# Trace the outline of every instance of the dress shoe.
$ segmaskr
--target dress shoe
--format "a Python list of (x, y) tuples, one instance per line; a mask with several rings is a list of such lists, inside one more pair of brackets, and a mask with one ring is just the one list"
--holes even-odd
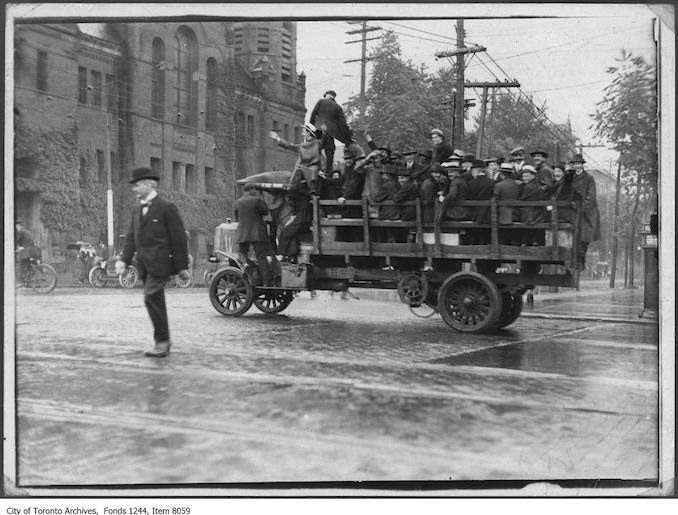
[(144, 352), (145, 357), (164, 357), (168, 355), (170, 351), (170, 341), (160, 341), (155, 343), (154, 347), (150, 350)]

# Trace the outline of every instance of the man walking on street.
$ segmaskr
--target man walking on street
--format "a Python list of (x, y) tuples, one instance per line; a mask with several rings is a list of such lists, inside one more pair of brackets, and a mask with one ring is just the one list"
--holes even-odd
[(190, 276), (188, 269), (188, 248), (185, 227), (178, 210), (174, 204), (158, 196), (156, 189), (159, 178), (150, 168), (136, 168), (132, 173), (133, 190), (140, 204), (134, 208), (122, 255), (116, 263), (116, 274), (121, 275), (132, 262), (133, 256), (137, 253), (136, 263), (140, 276), (144, 283), (144, 302), (154, 329), (155, 346), (144, 354), (149, 357), (163, 357), (168, 355), (170, 350), (170, 339), (164, 288), (170, 276), (176, 274), (187, 281)]
[(578, 265), (581, 270), (585, 269), (587, 252), (590, 242), (601, 240), (600, 216), (597, 201), (597, 190), (595, 180), (592, 176), (585, 171), (583, 166), (585, 162), (581, 154), (577, 154), (570, 160), (570, 164), (574, 167), (575, 171), (573, 182), (575, 188), (582, 201), (582, 224), (580, 233), (581, 237), (578, 260)]

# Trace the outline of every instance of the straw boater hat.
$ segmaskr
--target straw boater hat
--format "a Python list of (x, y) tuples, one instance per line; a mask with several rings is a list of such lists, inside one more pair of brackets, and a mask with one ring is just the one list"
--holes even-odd
[(534, 167), (531, 165), (524, 165), (521, 170), (522, 174), (523, 173), (527, 172), (533, 174), (531, 175), (536, 175), (536, 171)]

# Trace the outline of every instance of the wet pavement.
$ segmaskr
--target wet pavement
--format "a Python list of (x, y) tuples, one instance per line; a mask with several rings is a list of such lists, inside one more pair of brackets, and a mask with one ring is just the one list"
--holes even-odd
[[(165, 359), (145, 359), (141, 353), (150, 346), (151, 329), (140, 290), (72, 288), (40, 296), (21, 291), (17, 298), (17, 335), (18, 487), (33, 488), (55, 485), (139, 485), (274, 482), (518, 479), (656, 479), (658, 475), (658, 336), (656, 324), (636, 318), (642, 306), (642, 291), (583, 291), (576, 296), (537, 295), (534, 307), (507, 329), (491, 335), (463, 335), (450, 330), (437, 315), (425, 320), (412, 315), (406, 305), (380, 300), (375, 292), (347, 302), (323, 292), (314, 300), (305, 291), (280, 315), (266, 315), (253, 308), (242, 318), (223, 317), (211, 307), (205, 288), (168, 291), (168, 304), (173, 343), (171, 355)], [(593, 321), (585, 317), (593, 313), (620, 321)], [(563, 313), (575, 318), (538, 318)]]

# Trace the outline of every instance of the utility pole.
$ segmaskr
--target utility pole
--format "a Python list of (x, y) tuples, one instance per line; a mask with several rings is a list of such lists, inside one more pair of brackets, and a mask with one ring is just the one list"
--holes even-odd
[[(366, 73), (366, 62), (374, 58), (375, 57), (369, 58), (366, 56), (367, 52), (367, 41), (379, 39), (382, 37), (380, 36), (368, 38), (366, 37), (368, 32), (372, 32), (377, 30), (381, 30), (381, 27), (368, 27), (366, 21), (362, 21), (360, 29), (353, 30), (345, 33), (350, 35), (355, 34), (361, 34), (361, 39), (352, 41), (344, 42), (347, 44), (361, 42), (361, 58), (344, 61), (344, 63), (356, 62), (360, 61), (361, 65), (360, 105), (359, 120), (360, 127), (364, 130), (366, 129), (364, 120), (366, 107), (365, 91)], [(354, 24), (358, 22), (347, 22), (350, 24)]]
[(476, 157), (480, 158), (482, 150), (485, 123), (486, 111), (487, 109), (488, 91), (491, 87), (493, 90), (493, 97), (495, 88), (507, 88), (520, 87), (520, 82), (513, 80), (515, 81), (493, 82), (467, 82), (463, 85), (468, 88), (482, 88), (483, 92), (481, 104), (481, 117), (478, 132), (478, 136), (476, 150)]
[(451, 140), (455, 148), (462, 148), (463, 144), (464, 128), (464, 110), (466, 106), (464, 99), (464, 56), (469, 53), (481, 52), (486, 50), (486, 47), (478, 46), (466, 47), (464, 44), (464, 18), (459, 18), (456, 24), (456, 32), (457, 38), (456, 42), (457, 48), (450, 51), (438, 52), (434, 55), (438, 58), (456, 56), (456, 85), (453, 93), (455, 98), (454, 103), (453, 128), (454, 128)]

